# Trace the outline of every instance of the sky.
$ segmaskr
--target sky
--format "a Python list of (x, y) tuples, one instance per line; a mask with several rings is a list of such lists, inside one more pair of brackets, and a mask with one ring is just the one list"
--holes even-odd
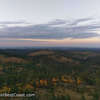
[(0, 0), (0, 47), (29, 47), (44, 46), (57, 47), (55, 46), (66, 47), (95, 47), (100, 48), (100, 0)]

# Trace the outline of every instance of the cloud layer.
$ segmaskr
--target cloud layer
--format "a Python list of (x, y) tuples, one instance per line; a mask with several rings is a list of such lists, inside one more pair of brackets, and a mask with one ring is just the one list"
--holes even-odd
[[(0, 29), (0, 38), (23, 38), (28, 39), (26, 38), (37, 39), (56, 39), (73, 38), (75, 39), (79, 38), (83, 38), (98, 37), (99, 35), (100, 25), (97, 23), (91, 23), (95, 20), (91, 18), (82, 18), (84, 19), (79, 19), (68, 21), (61, 19), (57, 19), (53, 21), (49, 22), (45, 24), (38, 24), (36, 25), (28, 24), (25, 22), (20, 21), (16, 22), (0, 22), (0, 24), (2, 27)], [(26, 24), (23, 26), (21, 26), (21, 24)], [(11, 26), (10, 25), (14, 24), (15, 25)], [(19, 25), (16, 25), (17, 24)]]

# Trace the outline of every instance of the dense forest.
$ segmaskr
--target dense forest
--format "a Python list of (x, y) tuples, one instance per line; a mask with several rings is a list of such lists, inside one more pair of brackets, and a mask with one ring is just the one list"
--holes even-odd
[(17, 94), (24, 93), (33, 93), (36, 95), (32, 97), (13, 98), (1, 97), (0, 100), (100, 100), (100, 54), (99, 50), (60, 50), (54, 49), (56, 50), (44, 49), (39, 50), (29, 49), (1, 49), (0, 52), (0, 94), (3, 93), (19, 93)]

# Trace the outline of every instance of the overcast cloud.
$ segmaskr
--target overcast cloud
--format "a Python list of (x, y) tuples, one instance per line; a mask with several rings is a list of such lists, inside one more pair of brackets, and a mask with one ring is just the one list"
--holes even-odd
[[(41, 39), (56, 39), (73, 38), (83, 38), (98, 37), (99, 35), (99, 33), (100, 25), (96, 23), (97, 24), (91, 24), (92, 20), (93, 21), (95, 20), (92, 18), (84, 18), (82, 19), (78, 19), (71, 21), (67, 21), (63, 19), (57, 19), (53, 21), (49, 22), (45, 24), (29, 25), (24, 26), (20, 26), (20, 24), (28, 24), (25, 22), (20, 21), (12, 22), (0, 22), (1, 25), (7, 25), (3, 27), (0, 30), (0, 37), (3, 38), (24, 38)], [(14, 24), (14, 26), (9, 26), (9, 24)], [(86, 22), (85, 23), (87, 22), (89, 24), (82, 24), (82, 23)], [(16, 26), (16, 24), (19, 24), (19, 26)]]

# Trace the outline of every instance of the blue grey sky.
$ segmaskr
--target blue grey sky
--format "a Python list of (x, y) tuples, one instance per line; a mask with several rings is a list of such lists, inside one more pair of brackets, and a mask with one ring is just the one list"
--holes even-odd
[(9, 47), (18, 46), (61, 46), (88, 47), (99, 47), (100, 41), (99, 35), (100, 33), (100, 19), (99, 21), (100, 13), (100, 0), (0, 0), (0, 47), (9, 46)]

